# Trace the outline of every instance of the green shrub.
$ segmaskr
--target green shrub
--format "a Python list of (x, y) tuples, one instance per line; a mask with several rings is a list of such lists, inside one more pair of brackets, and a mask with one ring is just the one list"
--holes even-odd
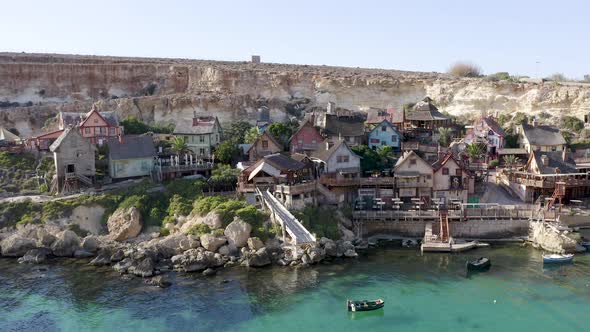
[(489, 162), (489, 166), (490, 168), (494, 168), (498, 166), (499, 165), (499, 161), (496, 159), (493, 160)]
[(199, 237), (205, 234), (207, 234), (211, 232), (211, 230), (209, 226), (205, 224), (197, 224), (189, 229), (188, 234), (194, 235)]
[(0, 167), (5, 168), (9, 168), (14, 167), (18, 170), (26, 170), (24, 171), (33, 170), (35, 163), (35, 159), (33, 155), (27, 153), (23, 154), (12, 154), (8, 152), (4, 151), (0, 153)]
[(166, 236), (170, 235), (170, 233), (169, 229), (162, 227), (160, 231), (160, 236)]
[(311, 233), (315, 233), (318, 238), (325, 237), (335, 240), (340, 239), (340, 234), (337, 222), (333, 217), (336, 211), (332, 208), (312, 207), (307, 207), (302, 211), (293, 213)]
[(211, 234), (217, 237), (225, 236), (224, 235), (224, 229), (213, 229), (215, 230), (211, 231)]
[(168, 209), (167, 208), (168, 215), (181, 215), (185, 216), (190, 214), (192, 209), (192, 207), (188, 200), (181, 196), (177, 194), (174, 194), (172, 198), (170, 199), (170, 203)]
[(575, 133), (580, 133), (584, 127), (584, 122), (578, 118), (573, 116), (563, 116), (560, 121), (560, 126), (562, 129), (566, 129), (574, 132)]
[(220, 196), (210, 196), (204, 197), (199, 199), (194, 202), (193, 207), (193, 211), (197, 214), (202, 216), (214, 210), (218, 206), (228, 200), (227, 198)]
[(201, 196), (204, 188), (208, 184), (204, 181), (199, 179), (195, 180), (183, 179), (175, 179), (167, 184), (166, 188), (168, 192), (172, 196), (176, 194), (181, 196), (189, 200), (194, 200)]

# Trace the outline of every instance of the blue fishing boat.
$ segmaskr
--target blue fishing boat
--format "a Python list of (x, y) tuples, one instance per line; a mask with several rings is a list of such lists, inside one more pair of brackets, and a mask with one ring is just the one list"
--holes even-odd
[(590, 250), (590, 241), (586, 241), (588, 242), (583, 242), (580, 244), (588, 250)]
[(547, 264), (558, 263), (569, 263), (573, 261), (574, 254), (544, 254), (543, 257), (543, 263)]

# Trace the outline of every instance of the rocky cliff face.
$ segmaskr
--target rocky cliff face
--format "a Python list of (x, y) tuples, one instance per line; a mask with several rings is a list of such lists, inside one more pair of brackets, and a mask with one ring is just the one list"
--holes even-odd
[(456, 79), (443, 74), (319, 66), (306, 66), (172, 59), (126, 58), (60, 55), (0, 53), (0, 126), (15, 127), (25, 135), (39, 131), (45, 124), (46, 120), (60, 111), (88, 111), (94, 102), (100, 109), (117, 111), (122, 117), (132, 115), (151, 123), (189, 120), (194, 113), (218, 115), (222, 123), (240, 120), (256, 121), (260, 106), (269, 106), (273, 120), (282, 121), (302, 110), (317, 106), (324, 107), (328, 101), (333, 101), (340, 107), (357, 110), (372, 108), (400, 107), (405, 103), (414, 102), (428, 95), (436, 101), (441, 110), (456, 115), (477, 115), (483, 110), (490, 112), (510, 112), (523, 111), (531, 114), (546, 112), (556, 117), (567, 114), (581, 117), (590, 111), (590, 87), (583, 85), (570, 85), (519, 83), (505, 81), (493, 82), (482, 79)]

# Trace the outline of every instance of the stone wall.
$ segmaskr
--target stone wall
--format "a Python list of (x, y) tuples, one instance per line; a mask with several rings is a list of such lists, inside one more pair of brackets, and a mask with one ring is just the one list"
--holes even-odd
[[(479, 221), (457, 222), (450, 222), (451, 235), (455, 238), (480, 239), (501, 239), (527, 236), (529, 229), (529, 222), (520, 220), (501, 220), (497, 221)], [(427, 222), (421, 221), (367, 221), (362, 224), (361, 229), (363, 237), (368, 237), (378, 235), (385, 235), (415, 238), (422, 238), (424, 235), (425, 227)]]

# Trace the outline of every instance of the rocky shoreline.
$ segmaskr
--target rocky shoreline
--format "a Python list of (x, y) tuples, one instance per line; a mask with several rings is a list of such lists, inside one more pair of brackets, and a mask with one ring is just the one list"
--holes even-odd
[(282, 243), (276, 239), (267, 240), (266, 243), (255, 237), (247, 237), (245, 241), (235, 244), (236, 237), (205, 234), (200, 236), (178, 233), (161, 237), (159, 233), (146, 234), (124, 241), (114, 241), (112, 235), (89, 235), (81, 238), (73, 231), (54, 225), (24, 225), (15, 230), (0, 232), (0, 256), (16, 258), (21, 264), (40, 264), (50, 259), (65, 257), (84, 259), (90, 259), (89, 265), (98, 266), (111, 266), (113, 270), (123, 275), (151, 278), (147, 283), (162, 287), (170, 286), (165, 276), (165, 272), (176, 271), (190, 273), (201, 273), (205, 275), (213, 275), (220, 269), (237, 266), (257, 268), (273, 265), (295, 267), (304, 267), (338, 257), (356, 257), (355, 247), (351, 241), (340, 240), (336, 241), (324, 238), (313, 244), (307, 244), (296, 250), (291, 245)]

